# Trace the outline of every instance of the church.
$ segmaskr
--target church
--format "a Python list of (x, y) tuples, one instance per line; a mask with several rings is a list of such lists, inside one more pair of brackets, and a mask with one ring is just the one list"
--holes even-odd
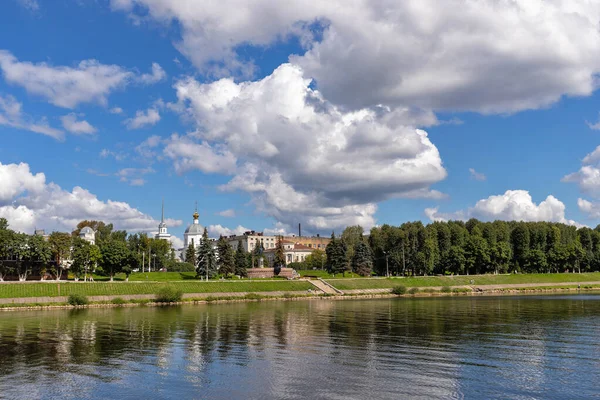
[(165, 222), (164, 215), (164, 201), (163, 199), (162, 206), (162, 210), (161, 221), (158, 227), (158, 232), (155, 236), (155, 239), (162, 239), (166, 240), (170, 242), (171, 235), (167, 232), (167, 226)]
[(186, 228), (184, 235), (184, 251), (188, 248), (190, 244), (195, 248), (199, 246), (201, 242), (204, 228), (199, 224), (199, 214), (197, 210), (197, 205), (195, 211), (193, 215), (193, 223)]

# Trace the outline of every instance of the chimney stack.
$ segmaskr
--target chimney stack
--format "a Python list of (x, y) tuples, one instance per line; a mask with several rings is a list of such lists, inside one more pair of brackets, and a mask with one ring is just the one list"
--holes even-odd
[(298, 227), (298, 235), (299, 237), (303, 236), (301, 234), (301, 225), (299, 222)]

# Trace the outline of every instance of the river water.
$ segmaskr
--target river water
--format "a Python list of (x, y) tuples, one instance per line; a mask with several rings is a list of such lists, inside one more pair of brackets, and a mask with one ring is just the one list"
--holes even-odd
[(11, 312), (0, 312), (0, 399), (350, 399), (459, 398), (482, 399), (554, 399), (591, 398), (600, 394), (600, 295), (550, 296), (421, 298), (335, 301), (324, 300), (196, 305), (157, 308), (153, 307)]

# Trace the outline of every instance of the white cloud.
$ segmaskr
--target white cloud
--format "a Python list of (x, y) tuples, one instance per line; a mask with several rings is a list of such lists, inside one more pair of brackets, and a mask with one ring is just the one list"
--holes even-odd
[(249, 192), (260, 210), (284, 223), (293, 225), (302, 222), (316, 230), (358, 224), (367, 228), (374, 226), (375, 202), (396, 197), (423, 198), (442, 198), (443, 194), (428, 187), (445, 178), (446, 174), (438, 151), (425, 132), (410, 125), (418, 121), (431, 121), (429, 116), (400, 109), (392, 110), (386, 107), (346, 112), (327, 102), (318, 91), (313, 90), (299, 67), (284, 63), (273, 74), (259, 81), (236, 84), (232, 79), (223, 79), (210, 84), (202, 84), (190, 78), (176, 83), (178, 102), (173, 108), (182, 112), (185, 118), (196, 121), (197, 131), (187, 136), (174, 135), (168, 142), (164, 154), (173, 160), (175, 168), (179, 173), (194, 169), (210, 172), (234, 174), (233, 178), (223, 189)]
[(76, 67), (62, 66), (53, 66), (45, 62), (37, 63), (19, 61), (11, 52), (4, 50), (0, 50), (0, 67), (7, 82), (24, 87), (28, 93), (40, 96), (56, 106), (72, 109), (83, 103), (98, 103), (106, 106), (108, 95), (114, 91), (124, 87), (136, 79), (142, 79), (132, 72), (118, 65), (105, 65), (96, 60), (92, 59), (81, 61)]
[(469, 168), (470, 175), (472, 179), (479, 181), (485, 181), (486, 179), (486, 175), (482, 173), (478, 172), (473, 168)]
[(132, 130), (141, 128), (147, 126), (152, 126), (160, 121), (160, 115), (157, 109), (150, 108), (145, 111), (140, 110), (136, 111), (136, 114), (134, 118), (130, 118), (124, 121), (124, 123), (128, 129)]
[(140, 178), (144, 175), (149, 174), (156, 172), (152, 168), (148, 167), (149, 168), (124, 168), (118, 171), (115, 175), (119, 177), (121, 182), (127, 183), (131, 186), (142, 186), (146, 183), (146, 179)]
[(236, 216), (235, 210), (233, 209), (228, 209), (218, 212), (217, 214), (223, 217), (232, 218)]
[(76, 134), (92, 134), (97, 132), (97, 129), (90, 124), (84, 120), (77, 120), (77, 116), (75, 113), (71, 113), (60, 117), (64, 129), (71, 133)]
[(172, 235), (170, 238), (170, 241), (172, 245), (172, 248), (176, 249), (180, 249), (183, 248), (184, 244), (183, 240), (176, 236)]
[(588, 218), (596, 219), (600, 218), (600, 203), (596, 202), (591, 202), (585, 199), (579, 198), (577, 202), (579, 210), (587, 215)]
[(32, 117), (22, 112), (22, 104), (16, 100), (13, 96), (9, 95), (4, 96), (0, 95), (0, 126), (3, 125), (19, 129), (26, 130), (46, 135), (58, 140), (64, 140), (64, 132), (49, 126), (45, 118), (38, 121), (32, 121)]
[(160, 144), (162, 140), (161, 136), (155, 135), (149, 137), (144, 141), (135, 147), (135, 151), (144, 158), (149, 159), (157, 158), (157, 154), (155, 150)]
[(111, 151), (107, 149), (102, 149), (98, 155), (102, 158), (114, 157), (116, 161), (120, 161), (124, 160), (127, 156), (127, 154), (120, 152)]
[(236, 162), (236, 157), (229, 151), (225, 150), (220, 146), (212, 147), (207, 142), (197, 143), (187, 136), (180, 136), (174, 133), (166, 142), (164, 153), (166, 156), (173, 160), (175, 169), (177, 173), (181, 174), (194, 169), (197, 169), (207, 173), (224, 173), (229, 174), (235, 172)]
[(472, 110), (484, 112), (511, 112), (548, 106), (566, 95), (575, 96), (590, 95), (596, 86), (596, 76), (600, 70), (600, 60), (595, 56), (600, 50), (597, 22), (600, 18), (600, 3), (591, 1), (553, 0), (470, 1), (458, 0), (361, 1), (331, 0), (294, 0), (283, 2), (260, 0), (250, 2), (238, 0), (205, 1), (200, 8), (194, 0), (111, 0), (112, 9), (127, 12), (135, 22), (151, 19), (168, 25), (174, 21), (178, 22), (182, 38), (175, 46), (200, 69), (215, 74), (232, 73), (244, 75), (253, 72), (253, 67), (236, 54), (236, 48), (249, 45), (263, 48), (296, 35), (307, 52), (290, 58), (291, 62), (303, 67), (307, 75), (316, 79), (319, 88), (330, 101), (355, 109), (381, 104), (410, 106), (439, 110)]
[(123, 113), (123, 109), (120, 107), (114, 107), (109, 110), (109, 112), (112, 114), (121, 114)]
[(220, 225), (209, 225), (207, 228), (210, 237), (228, 236), (235, 235), (240, 235), (247, 231), (251, 230), (240, 225), (235, 228), (231, 229)]
[(158, 82), (166, 78), (166, 73), (158, 63), (152, 63), (152, 72), (149, 74), (143, 74), (138, 78), (141, 83), (146, 84), (153, 84)]
[(579, 171), (567, 175), (562, 178), (562, 182), (575, 183), (578, 185), (581, 191), (596, 197), (600, 197), (600, 145), (593, 152), (586, 155), (582, 161), (582, 166)]
[(36, 1), (38, 0), (17, 0), (17, 1), (21, 6), (30, 11), (34, 12), (38, 11), (40, 7), (38, 2)]
[(443, 221), (453, 219), (465, 220), (472, 217), (487, 221), (497, 220), (518, 221), (544, 221), (559, 222), (571, 225), (579, 225), (578, 223), (565, 217), (565, 204), (550, 194), (546, 199), (538, 204), (534, 203), (532, 198), (528, 191), (522, 190), (508, 190), (502, 195), (494, 195), (478, 201), (475, 206), (464, 211), (459, 211), (451, 213), (439, 213), (437, 208), (431, 208), (425, 209), (425, 213), (431, 221)]
[[(71, 231), (79, 221), (86, 219), (100, 220), (114, 224), (116, 229), (126, 229), (130, 231), (150, 231), (156, 228), (159, 222), (150, 216), (132, 207), (128, 203), (110, 200), (105, 201), (99, 200), (97, 196), (78, 186), (74, 187), (70, 192), (63, 189), (55, 183), (46, 183), (44, 173), (31, 174), (28, 164), (0, 164), (0, 179), (11, 184), (0, 186), (0, 217), (6, 217), (13, 229), (31, 233), (34, 227), (43, 228), (49, 231), (53, 229)], [(183, 222), (179, 220), (167, 220), (169, 226), (179, 226)]]

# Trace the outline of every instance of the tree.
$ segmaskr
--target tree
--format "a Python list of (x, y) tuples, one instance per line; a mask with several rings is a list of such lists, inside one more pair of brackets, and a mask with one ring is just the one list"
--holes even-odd
[(346, 247), (346, 253), (348, 264), (350, 265), (354, 256), (355, 248), (363, 239), (364, 230), (359, 224), (354, 226), (350, 226), (345, 228), (341, 235), (341, 241), (343, 241)]
[(102, 221), (90, 220), (83, 220), (77, 224), (76, 229), (72, 232), (72, 236), (79, 237), (80, 232), (85, 226), (92, 228), (96, 233), (96, 244), (99, 245), (105, 240), (109, 238), (113, 230), (113, 224), (106, 224)]
[(71, 268), (77, 281), (83, 276), (85, 282), (87, 279), (87, 274), (93, 272), (98, 262), (100, 261), (101, 257), (100, 249), (95, 245), (93, 245), (86, 241), (76, 236), (73, 240), (73, 249), (72, 251), (73, 263)]
[(281, 271), (281, 267), (282, 269), (286, 264), (285, 252), (283, 245), (283, 237), (279, 235), (277, 242), (275, 252), (274, 263), (273, 261), (274, 274), (278, 276)]
[(214, 278), (217, 274), (217, 265), (213, 247), (208, 237), (207, 228), (204, 229), (202, 240), (198, 249), (197, 256), (197, 277), (202, 277), (208, 279)]
[(234, 255), (233, 250), (227, 241), (223, 236), (220, 236), (217, 245), (217, 249), (219, 258), (218, 262), (219, 266), (219, 272), (227, 278), (235, 272), (235, 259)]
[(13, 267), (12, 269), (13, 264), (11, 260), (10, 260), (13, 255), (12, 249), (15, 243), (14, 236), (15, 234), (13, 230), (8, 229), (8, 221), (4, 218), (0, 218), (0, 282), (4, 280), (8, 274), (12, 273)]
[(197, 264), (196, 249), (195, 249), (193, 244), (191, 242), (186, 250), (185, 257), (185, 262), (195, 265)]
[(326, 248), (327, 264), (327, 268), (328, 272), (333, 274), (340, 273), (344, 274), (347, 269), (348, 262), (347, 264), (346, 247), (342, 240), (337, 239), (332, 232), (331, 240)]
[(51, 258), (51, 248), (42, 236), (35, 235), (17, 234), (14, 238), (20, 242), (15, 244), (14, 248), (16, 251), (17, 264), (16, 262), (16, 271), (19, 277), (19, 281), (26, 281), (29, 274), (31, 274), (35, 265), (39, 266), (40, 274), (41, 276)]
[(126, 242), (116, 239), (111, 239), (104, 241), (100, 247), (101, 259), (101, 265), (103, 272), (109, 276), (111, 282), (112, 282), (116, 273), (122, 272), (123, 268), (131, 269), (130, 265), (131, 261), (131, 256), (129, 248), (127, 246)]
[(241, 277), (247, 277), (247, 271), (248, 259), (245, 251), (241, 241), (239, 241), (235, 255), (235, 274)]
[(61, 232), (52, 232), (49, 236), (48, 240), (52, 253), (56, 268), (56, 280), (60, 280), (64, 269), (70, 268), (71, 258), (72, 236), (67, 233)]
[(352, 270), (356, 273), (362, 276), (370, 276), (372, 271), (373, 263), (371, 250), (367, 244), (362, 240), (355, 245), (354, 251), (354, 255), (352, 259)]
[(326, 256), (324, 251), (320, 249), (316, 249), (305, 258), (305, 264), (307, 269), (324, 269), (326, 262)]
[(445, 262), (445, 267), (447, 271), (453, 274), (459, 274), (463, 273), (465, 269), (466, 261), (465, 252), (463, 248), (459, 246), (451, 246), (448, 252)]

